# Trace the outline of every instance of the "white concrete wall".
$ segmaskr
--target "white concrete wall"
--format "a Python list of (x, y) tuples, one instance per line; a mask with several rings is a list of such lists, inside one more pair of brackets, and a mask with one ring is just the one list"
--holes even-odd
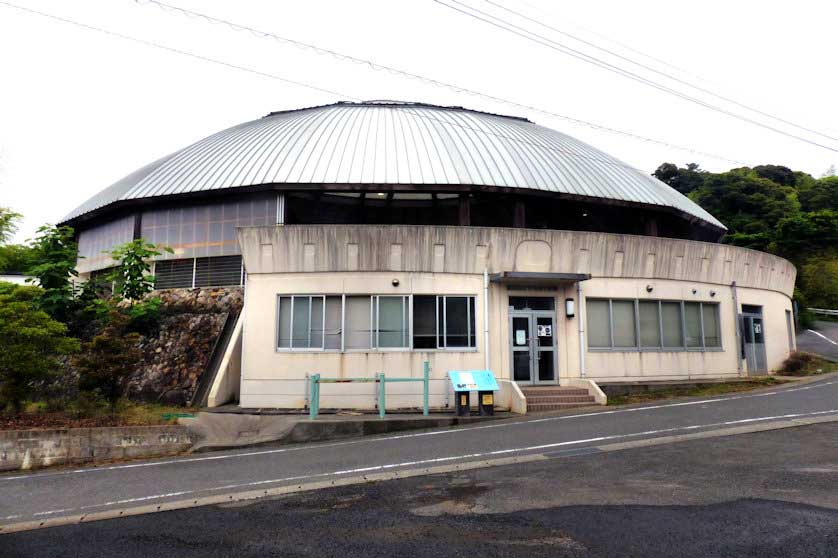
[[(453, 402), (446, 375), (449, 370), (485, 369), (483, 277), (481, 270), (591, 273), (593, 278), (582, 283), (583, 297), (710, 302), (720, 304), (722, 349), (705, 351), (598, 351), (585, 348), (585, 377), (599, 382), (673, 380), (734, 377), (747, 374), (744, 359), (740, 364), (731, 281), (737, 281), (739, 303), (763, 305), (768, 367), (776, 370), (788, 354), (789, 344), (785, 317), (796, 272), (791, 264), (775, 256), (723, 245), (677, 240), (604, 234), (459, 227), (383, 227), (299, 226), (240, 229), (239, 235), (248, 274), (242, 354), (241, 406), (248, 407), (301, 407), (305, 404), (306, 374), (320, 373), (324, 377), (372, 376), (380, 372), (393, 376), (421, 378), (424, 360), (430, 362), (432, 373), (430, 405), (437, 408)], [(276, 349), (276, 299), (279, 294), (455, 294), (476, 296), (477, 350), (433, 351), (283, 352)], [(557, 371), (561, 385), (580, 377), (578, 320), (586, 320), (585, 304), (578, 302), (575, 284), (535, 290), (492, 284), (489, 293), (489, 366), (499, 379), (511, 379), (508, 310), (508, 296), (555, 296), (556, 315)], [(323, 384), (320, 403), (323, 408), (375, 408), (376, 384)], [(422, 386), (420, 382), (387, 385), (387, 409), (421, 406)], [(576, 317), (564, 317), (564, 299), (576, 299)]]
[[(306, 273), (300, 274), (249, 275), (246, 289), (244, 314), (246, 318), (244, 333), (242, 381), (240, 403), (242, 407), (303, 407), (305, 395), (305, 375), (317, 373), (329, 378), (370, 377), (382, 372), (390, 376), (422, 378), (424, 361), (431, 365), (430, 406), (441, 407), (454, 400), (447, 393), (449, 387), (447, 376), (448, 370), (475, 370), (484, 368), (482, 327), (483, 319), (483, 276), (444, 274), (370, 273)], [(389, 295), (422, 294), (448, 294), (471, 295), (476, 296), (477, 349), (408, 351), (402, 350), (334, 352), (330, 351), (284, 351), (276, 349), (276, 299), (279, 294), (376, 294)], [(321, 389), (321, 408), (376, 408), (376, 384), (353, 383), (349, 384), (322, 384)], [(422, 382), (387, 384), (387, 408), (422, 407)], [(392, 285), (393, 279), (400, 279), (397, 288)]]

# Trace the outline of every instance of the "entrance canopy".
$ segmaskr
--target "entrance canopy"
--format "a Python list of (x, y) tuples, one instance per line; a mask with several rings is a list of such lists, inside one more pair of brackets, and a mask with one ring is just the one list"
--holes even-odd
[(496, 283), (504, 284), (509, 286), (535, 288), (536, 287), (552, 288), (571, 284), (590, 279), (592, 275), (585, 273), (560, 273), (538, 272), (523, 272), (505, 271), (490, 275), (490, 281)]

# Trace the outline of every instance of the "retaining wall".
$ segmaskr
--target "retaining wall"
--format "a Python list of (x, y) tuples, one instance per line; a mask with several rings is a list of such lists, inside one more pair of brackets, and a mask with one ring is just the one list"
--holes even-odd
[(60, 464), (80, 464), (130, 458), (138, 458), (171, 455), (183, 452), (191, 448), (197, 437), (185, 427), (178, 425), (150, 426), (79, 428), (0, 431), (0, 471), (25, 470)]

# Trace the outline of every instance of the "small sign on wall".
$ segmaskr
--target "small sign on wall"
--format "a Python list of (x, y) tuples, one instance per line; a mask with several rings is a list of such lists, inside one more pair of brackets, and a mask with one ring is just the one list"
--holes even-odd
[(552, 337), (552, 325), (537, 325), (537, 337)]

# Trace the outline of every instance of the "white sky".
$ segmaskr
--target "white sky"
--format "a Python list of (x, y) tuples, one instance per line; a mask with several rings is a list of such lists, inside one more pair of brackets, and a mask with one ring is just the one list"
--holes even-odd
[[(126, 41), (0, 5), (0, 203), (26, 215), (16, 240), (28, 239), (43, 222), (55, 222), (92, 195), (141, 166), (219, 130), (275, 111), (338, 101), (338, 97)], [(807, 144), (725, 116), (613, 74), (462, 15), (429, 0), (309, 0), (305, 2), (209, 1), (169, 0), (173, 4), (555, 112), (756, 165), (781, 164), (818, 176), (838, 160), (838, 153)], [(506, 6), (694, 83), (792, 121), (838, 138), (834, 33), (838, 15), (838, 3), (819, 0), (781, 1), (616, 1), (556, 2), (533, 0), (496, 0)], [(619, 136), (349, 63), (126, 0), (8, 0), (20, 5), (365, 99), (413, 100), (518, 115), (577, 137), (649, 173), (662, 162), (695, 163), (718, 172), (738, 165)], [(784, 126), (619, 61), (621, 65), (716, 104), (838, 148), (838, 143)], [(599, 57), (607, 56), (543, 28), (528, 25), (540, 33)], [(603, 36), (668, 62), (689, 73), (679, 72), (610, 42)], [(482, 10), (491, 10), (513, 20), (481, 0), (464, 0)]]

